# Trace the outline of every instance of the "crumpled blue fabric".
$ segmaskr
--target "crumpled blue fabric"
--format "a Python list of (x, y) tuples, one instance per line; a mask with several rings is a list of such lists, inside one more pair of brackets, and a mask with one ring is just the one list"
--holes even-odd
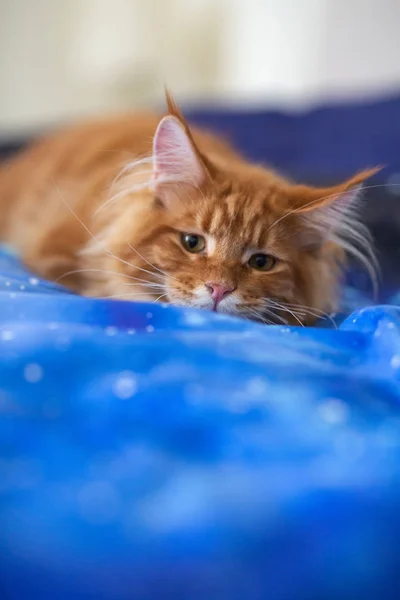
[(3, 249), (0, 263), (0, 592), (3, 599), (176, 600), (258, 600), (358, 598), (395, 598), (400, 581), (400, 468), (400, 309), (394, 304), (374, 306), (354, 289), (347, 289), (335, 329), (329, 320), (313, 328), (266, 326), (214, 314), (154, 304), (139, 304), (80, 298), (27, 272), (13, 254)]

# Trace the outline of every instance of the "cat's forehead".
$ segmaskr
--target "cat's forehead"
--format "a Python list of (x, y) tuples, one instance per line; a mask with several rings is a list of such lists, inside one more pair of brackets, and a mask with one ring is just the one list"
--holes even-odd
[(278, 218), (277, 214), (271, 207), (265, 195), (231, 194), (224, 197), (215, 199), (211, 198), (201, 206), (195, 216), (197, 226), (203, 232), (214, 239), (216, 243), (228, 241), (237, 245), (246, 246), (263, 247), (274, 235), (273, 227)]

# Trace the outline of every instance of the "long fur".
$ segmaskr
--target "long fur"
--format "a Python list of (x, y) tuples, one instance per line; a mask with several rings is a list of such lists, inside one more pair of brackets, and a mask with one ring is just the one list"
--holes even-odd
[[(164, 120), (150, 113), (128, 115), (76, 126), (42, 140), (23, 152), (0, 170), (0, 237), (18, 250), (26, 264), (40, 275), (64, 283), (77, 292), (91, 296), (167, 302), (210, 309), (213, 304), (208, 295), (206, 281), (226, 281), (235, 292), (220, 304), (218, 310), (269, 323), (309, 324), (322, 314), (335, 310), (347, 255), (352, 255), (365, 267), (376, 286), (376, 261), (370, 236), (358, 217), (359, 185), (375, 171), (365, 171), (332, 188), (321, 189), (293, 184), (269, 170), (249, 163), (219, 137), (189, 126), (171, 96), (167, 94), (167, 114)], [(179, 233), (194, 233), (205, 236), (210, 246), (210, 253), (190, 254), (182, 246)], [(272, 254), (276, 259), (276, 266), (269, 272), (255, 272), (246, 262), (250, 252)]]

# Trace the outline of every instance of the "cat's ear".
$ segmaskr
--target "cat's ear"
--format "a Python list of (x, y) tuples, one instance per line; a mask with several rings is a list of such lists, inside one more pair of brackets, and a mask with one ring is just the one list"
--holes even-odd
[(198, 187), (202, 185), (206, 178), (206, 169), (186, 127), (177, 117), (169, 115), (162, 119), (157, 128), (153, 141), (153, 178), (156, 189), (167, 186), (170, 184), (186, 184)]
[(338, 185), (326, 188), (318, 188), (301, 185), (290, 186), (288, 214), (296, 215), (300, 220), (301, 226), (305, 226), (304, 233), (308, 238), (311, 245), (320, 244), (333, 237), (338, 230), (342, 230), (351, 223), (354, 223), (357, 216), (357, 209), (364, 182), (380, 170), (380, 167), (360, 172), (348, 180)]

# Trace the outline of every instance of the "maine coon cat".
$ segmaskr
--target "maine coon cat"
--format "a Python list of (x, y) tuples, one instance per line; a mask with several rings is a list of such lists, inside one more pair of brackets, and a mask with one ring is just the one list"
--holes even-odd
[(358, 222), (356, 209), (360, 186), (375, 170), (367, 170), (336, 186), (322, 189), (293, 183), (263, 167), (252, 164), (217, 136), (189, 127), (173, 100), (167, 95), (168, 112), (163, 118), (150, 114), (133, 114), (75, 126), (41, 140), (15, 157), (0, 170), (0, 239), (16, 248), (24, 262), (40, 276), (61, 282), (82, 295), (138, 301), (159, 301), (228, 313), (268, 323), (312, 323), (318, 315), (335, 310), (347, 252), (363, 260), (367, 269), (373, 265), (373, 255), (366, 229)]

